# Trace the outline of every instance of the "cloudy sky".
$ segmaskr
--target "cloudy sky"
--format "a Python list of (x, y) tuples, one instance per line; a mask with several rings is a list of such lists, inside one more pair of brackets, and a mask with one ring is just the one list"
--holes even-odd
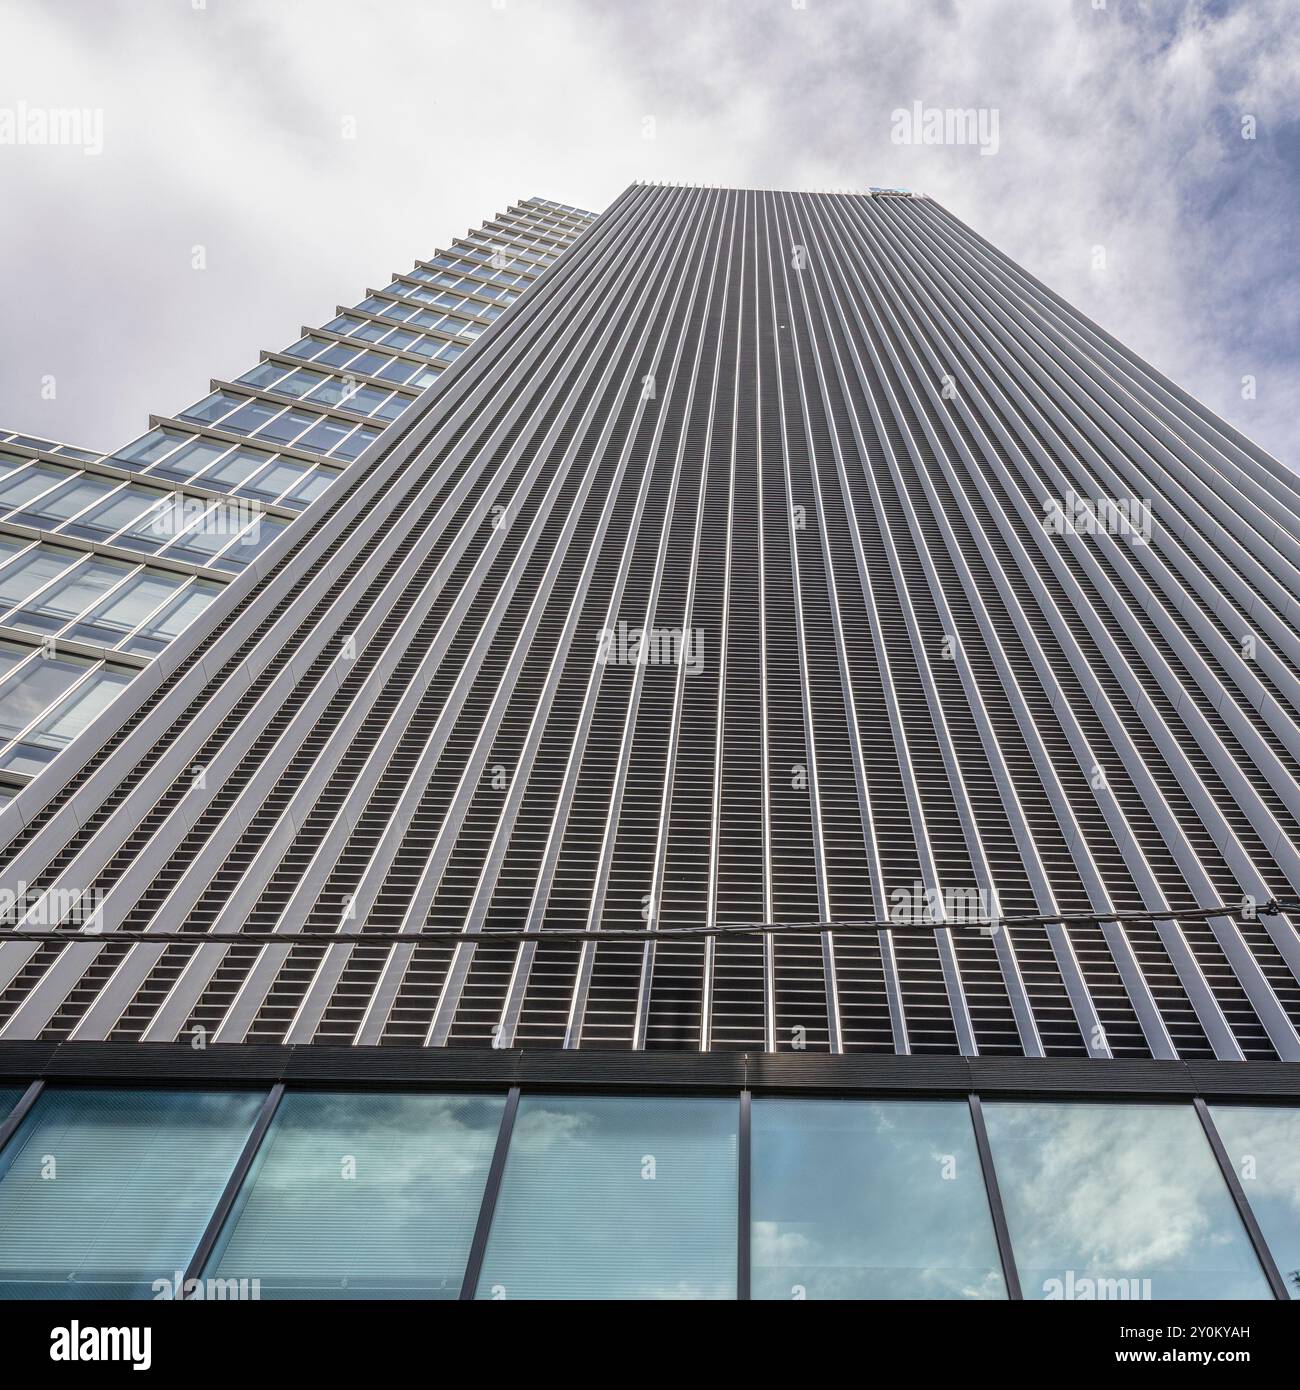
[[(805, 189), (903, 185), (936, 198), (1268, 449), (1300, 467), (1300, 31), (1292, 0), (1144, 3), (1126, 0), (228, 0), (0, 0), (0, 426), (110, 450), (143, 431), (149, 412), (172, 413), (276, 347), (516, 197), (536, 194), (599, 210), (634, 178)], [(924, 108), (982, 108), (997, 130), (996, 149), (896, 142), (894, 111)], [(20, 116), (67, 107), (90, 112), (83, 145), (19, 143)]]

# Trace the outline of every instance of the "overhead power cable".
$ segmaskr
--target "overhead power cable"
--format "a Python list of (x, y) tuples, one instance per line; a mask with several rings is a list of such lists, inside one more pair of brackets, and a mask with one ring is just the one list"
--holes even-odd
[(1065, 913), (1013, 916), (966, 922), (916, 922), (874, 919), (838, 919), (803, 922), (762, 922), (693, 927), (584, 929), (576, 928), (545, 928), (530, 931), (523, 928), (486, 927), (471, 933), (462, 928), (430, 928), (420, 932), (354, 929), (342, 931), (301, 931), (293, 933), (189, 932), (182, 930), (98, 930), (93, 922), (77, 927), (0, 929), (0, 940), (95, 944), (111, 941), (188, 945), (211, 943), (348, 946), (403, 942), (430, 943), (442, 940), (473, 940), (477, 942), (570, 941), (661, 941), (665, 939), (708, 939), (828, 933), (841, 934), (867, 934), (887, 930), (896, 934), (930, 934), (940, 930), (969, 930), (991, 935), (994, 931), (1058, 924), (1062, 926), (1194, 921), (1224, 917), (1242, 920), (1300, 912), (1300, 900), (1274, 900), (1252, 907), (1240, 903), (1193, 910)]

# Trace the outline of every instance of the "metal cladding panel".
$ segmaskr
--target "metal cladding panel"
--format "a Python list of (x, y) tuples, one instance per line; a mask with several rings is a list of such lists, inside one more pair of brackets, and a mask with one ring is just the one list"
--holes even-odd
[[(217, 1044), (474, 1049), (846, 1054), (1177, 1061), (1300, 1060), (1300, 939), (1285, 913), (1252, 910), (1299, 892), (1300, 482), (928, 199), (895, 195), (827, 195), (639, 186), (631, 187), (451, 369), (66, 754), (0, 814), (4, 882), (26, 884), (21, 934), (0, 944), (0, 1041), (176, 1043), (201, 1030)], [(93, 938), (43, 941), (31, 933), (80, 913), (95, 908)]]

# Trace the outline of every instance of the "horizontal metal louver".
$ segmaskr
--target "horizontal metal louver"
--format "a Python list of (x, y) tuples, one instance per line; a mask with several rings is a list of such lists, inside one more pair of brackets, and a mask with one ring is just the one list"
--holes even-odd
[[(495, 322), (92, 728), (0, 813), (0, 879), (26, 882), (31, 903), (96, 901), (101, 935), (73, 942), (0, 926), (0, 1038), (170, 1042), (201, 1028), (218, 1043), (1300, 1060), (1300, 940), (1287, 910), (1300, 890), (1300, 489), (1292, 477), (927, 198), (634, 186), (564, 249), (519, 303)], [(1044, 523), (1071, 500), (1141, 504), (1148, 530)]]

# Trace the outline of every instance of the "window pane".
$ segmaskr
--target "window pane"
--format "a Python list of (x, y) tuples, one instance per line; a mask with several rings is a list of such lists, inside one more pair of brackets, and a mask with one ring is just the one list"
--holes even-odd
[(236, 433), (251, 433), (260, 428), (275, 417), (284, 408), (280, 405), (256, 399), (248, 401), (223, 422), (223, 426), (226, 430)]
[(55, 749), (61, 749), (85, 729), (108, 705), (136, 674), (133, 669), (116, 666), (100, 666), (74, 692), (44, 716), (28, 734), (27, 739)]
[(162, 463), (158, 464), (150, 471), (154, 474), (185, 480), (189, 479), (200, 472), (231, 447), (228, 442), (199, 438), (179, 449)]
[(0, 485), (0, 508), (7, 509), (21, 507), (39, 494), (45, 492), (55, 485), (68, 479), (70, 475), (66, 470), (47, 464), (35, 464), (29, 469), (15, 474)]
[(39, 771), (88, 726), (130, 681), (136, 672), (118, 667), (99, 667), (72, 693), (40, 719), (35, 727), (27, 732), (22, 741), (0, 757), (0, 769), (33, 774)]
[(504, 1106), (503, 1097), (291, 1093), (286, 1096), (206, 1272), (218, 1278), (260, 1278), (262, 1298), (457, 1298)]
[(6, 675), (20, 662), (32, 653), (32, 647), (10, 642), (0, 642), (0, 677)]
[(983, 1110), (1025, 1298), (1268, 1298), (1269, 1290), (1193, 1108), (1189, 1105), (987, 1102)]
[(276, 456), (267, 452), (241, 446), (203, 478), (204, 486), (215, 489), (234, 487), (262, 468)]
[(344, 378), (339, 377), (324, 378), (312, 398), (314, 403), (328, 405), (338, 405), (348, 393), (351, 388)]
[(0, 447), (0, 476), (7, 476), (18, 469), (29, 465), (31, 460), (25, 456), (16, 454)]
[(349, 375), (374, 375), (380, 367), (391, 360), (387, 353), (368, 349), (357, 354), (349, 365)]
[(247, 400), (247, 397), (235, 395), (231, 393), (218, 391), (207, 397), (182, 413), (181, 418), (194, 420), (204, 423), (216, 421)]
[[(276, 539), (289, 523), (276, 519), (261, 517), (258, 521), (246, 528), (237, 540), (222, 555), (215, 563), (217, 567), (234, 571), (242, 568), (249, 564)], [(223, 543), (230, 538), (224, 537)]]
[(283, 505), (292, 505), (305, 506), (327, 490), (339, 475), (332, 469), (318, 468), (313, 474), (291, 490), (281, 500)]
[(118, 452), (112, 457), (140, 465), (146, 465), (163, 456), (184, 439), (193, 437), (171, 429), (156, 428)]
[(527, 1096), (521, 1099), (478, 1290), (478, 1297), (535, 1298), (735, 1298), (736, 1292), (738, 1102), (730, 1099)]
[(168, 555), (200, 564), (209, 564), (213, 556), (231, 542), (232, 535), (223, 529), (224, 509), (215, 504), (196, 516), (192, 512), (181, 510), (174, 512), (172, 521), (161, 518), (157, 530), (162, 530), (179, 522), (177, 538), (166, 545)]
[(405, 396), (394, 394), (375, 412), (376, 418), (384, 420), (393, 420), (405, 410), (412, 402), (411, 398)]
[(301, 397), (314, 388), (330, 380), (325, 374), (305, 369), (299, 369), (286, 376), (276, 387), (278, 393), (297, 397)]
[(221, 591), (222, 586), (208, 581), (198, 580), (150, 620), (137, 634), (121, 645), (120, 650), (134, 653), (151, 654), (160, 651), (192, 622)]
[(268, 362), (264, 362), (235, 378), (238, 382), (261, 388), (274, 381), (285, 374), (286, 370), (283, 364)]
[(359, 426), (354, 434), (333, 449), (333, 456), (350, 460), (357, 457), (377, 436), (380, 432), (366, 426)]
[(85, 612), (131, 572), (131, 565), (99, 557), (90, 557), (43, 591), (38, 598), (8, 617), (7, 621), (16, 626), (40, 632), (56, 631), (72, 619)]
[(82, 676), (92, 663), (86, 659), (65, 656), (53, 657), (41, 655), (0, 684), (0, 737), (9, 738), (16, 735)]
[(1300, 1299), (1300, 1107), (1223, 1105), (1211, 1107), (1212, 1118), (1292, 1299)]
[(170, 640), (181, 633), (208, 605), (221, 591), (221, 586), (207, 581), (199, 580), (189, 587), (184, 594), (151, 620), (146, 630), (152, 634), (162, 636)]
[(259, 437), (287, 443), (303, 432), (319, 418), (314, 414), (299, 410), (289, 410), (269, 423), (262, 426), (257, 432)]
[(300, 448), (325, 452), (332, 449), (352, 431), (354, 425), (329, 418), (323, 417), (298, 443)]
[(284, 350), (286, 354), (309, 359), (327, 345), (328, 340), (307, 336)]
[(7, 1118), (13, 1107), (24, 1092), (22, 1088), (0, 1087), (0, 1122)]
[(148, 552), (156, 553), (193, 519), (188, 507), (195, 506), (202, 508), (208, 504), (182, 492), (175, 492), (167, 494), (159, 494), (157, 504), (134, 520), (114, 541), (116, 545)]
[(328, 349), (320, 355), (317, 361), (331, 366), (341, 366), (348, 363), (357, 356), (359, 350), (357, 344), (332, 344)]
[(279, 457), (275, 465), (244, 485), (241, 491), (272, 500), (306, 475), (310, 465), (304, 461), (299, 461), (283, 457)]
[(251, 1129), (264, 1096), (253, 1092), (201, 1092), (68, 1089), (45, 1091), (0, 1157), (0, 1298), (152, 1298), (155, 1280), (172, 1280), (190, 1259)]
[(23, 601), (40, 588), (84, 557), (84, 552), (39, 544), (7, 567), (0, 579), (0, 604), (6, 607)]
[(69, 632), (71, 638), (113, 647), (186, 582), (184, 576), (150, 568), (138, 573)]
[(394, 358), (375, 373), (381, 379), (393, 381), (397, 383), (403, 383), (409, 379), (416, 369), (416, 365), (404, 359)]
[(65, 529), (71, 534), (92, 540), (103, 540), (114, 534), (167, 495), (154, 489), (128, 484), (94, 507)]
[(391, 393), (383, 391), (371, 386), (362, 386), (352, 393), (346, 403), (347, 408), (361, 414), (370, 414), (379, 406), (389, 399)]
[(86, 475), (66, 483), (19, 514), (15, 519), (38, 528), (52, 528), (109, 494), (119, 485), (116, 479)]
[(759, 1100), (752, 1107), (752, 1296), (757, 1299), (831, 1298), (837, 1299), (1006, 1298), (1006, 1292), (967, 1104), (949, 1101)]

